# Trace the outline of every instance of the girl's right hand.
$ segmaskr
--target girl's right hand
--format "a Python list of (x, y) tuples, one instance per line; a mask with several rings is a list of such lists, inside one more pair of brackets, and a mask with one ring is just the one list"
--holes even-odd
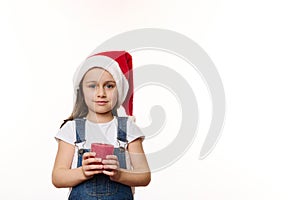
[(103, 171), (103, 164), (100, 162), (102, 161), (101, 158), (95, 158), (96, 153), (94, 152), (87, 152), (83, 154), (82, 167), (82, 171), (84, 176), (89, 179), (90, 178), (91, 178), (96, 174), (102, 173)]

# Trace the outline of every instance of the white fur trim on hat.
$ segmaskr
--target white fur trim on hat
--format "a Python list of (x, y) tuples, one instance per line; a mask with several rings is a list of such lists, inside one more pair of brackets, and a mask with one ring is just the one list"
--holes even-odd
[(96, 67), (100, 67), (104, 69), (110, 73), (114, 79), (115, 80), (118, 92), (118, 100), (115, 108), (119, 108), (122, 104), (126, 98), (129, 87), (129, 86), (128, 82), (119, 65), (115, 60), (107, 56), (101, 55), (96, 55), (86, 59), (77, 69), (75, 73), (73, 78), (74, 90), (74, 103), (76, 102), (77, 94), (79, 87), (79, 85), (82, 79), (86, 73), (87, 72), (92, 68)]

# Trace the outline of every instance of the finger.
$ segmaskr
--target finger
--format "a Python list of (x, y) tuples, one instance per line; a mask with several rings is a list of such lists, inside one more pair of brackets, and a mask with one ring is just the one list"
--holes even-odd
[(103, 169), (102, 173), (109, 176), (115, 176), (116, 175), (116, 171), (110, 170), (112, 171), (104, 170)]
[(88, 178), (92, 178), (95, 174), (98, 174), (103, 172), (103, 165), (85, 165), (87, 166), (82, 166), (82, 171), (84, 175)]
[(103, 169), (110, 170), (118, 170), (119, 169), (119, 165), (117, 164), (114, 164), (110, 165), (103, 165)]
[(110, 159), (111, 160), (106, 159), (101, 161), (103, 162), (102, 163), (106, 165), (118, 165), (119, 164), (118, 160), (114, 160)]
[(95, 157), (96, 153), (94, 152), (85, 152), (83, 155), (83, 159), (88, 159), (90, 157)]
[(92, 165), (88, 165), (82, 166), (83, 170), (86, 171), (101, 170), (105, 169), (103, 168), (105, 167), (101, 164), (90, 164)]
[(87, 159), (86, 159), (82, 161), (82, 165), (86, 165), (97, 164), (101, 164), (102, 160), (101, 158), (89, 158)]
[(115, 155), (107, 155), (106, 158), (108, 160), (118, 160), (118, 157)]
[(107, 154), (106, 159), (102, 160), (102, 163), (108, 165), (119, 165), (118, 157), (114, 155), (108, 155)]

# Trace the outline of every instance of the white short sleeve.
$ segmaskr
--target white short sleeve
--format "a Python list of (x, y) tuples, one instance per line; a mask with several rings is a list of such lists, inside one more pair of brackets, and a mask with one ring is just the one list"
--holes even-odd
[(75, 121), (68, 121), (58, 132), (55, 137), (57, 139), (59, 139), (70, 144), (74, 145), (74, 144), (76, 141), (76, 134), (75, 125)]
[(145, 137), (140, 128), (129, 118), (128, 117), (127, 124), (127, 137), (128, 143), (129, 143), (139, 138), (140, 138), (144, 139)]

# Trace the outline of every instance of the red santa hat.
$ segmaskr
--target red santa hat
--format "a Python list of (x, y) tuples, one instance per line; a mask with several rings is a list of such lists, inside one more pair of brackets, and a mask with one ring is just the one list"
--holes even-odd
[(88, 57), (78, 68), (74, 75), (73, 79), (74, 85), (74, 100), (76, 101), (77, 94), (79, 87), (79, 85), (86, 72), (95, 67), (100, 67), (104, 69), (110, 73), (116, 82), (116, 86), (118, 91), (118, 100), (114, 109), (118, 109), (123, 106), (127, 115), (132, 115), (133, 105), (133, 84), (132, 61), (132, 57), (128, 52), (124, 51), (109, 51), (105, 52), (97, 53)]

